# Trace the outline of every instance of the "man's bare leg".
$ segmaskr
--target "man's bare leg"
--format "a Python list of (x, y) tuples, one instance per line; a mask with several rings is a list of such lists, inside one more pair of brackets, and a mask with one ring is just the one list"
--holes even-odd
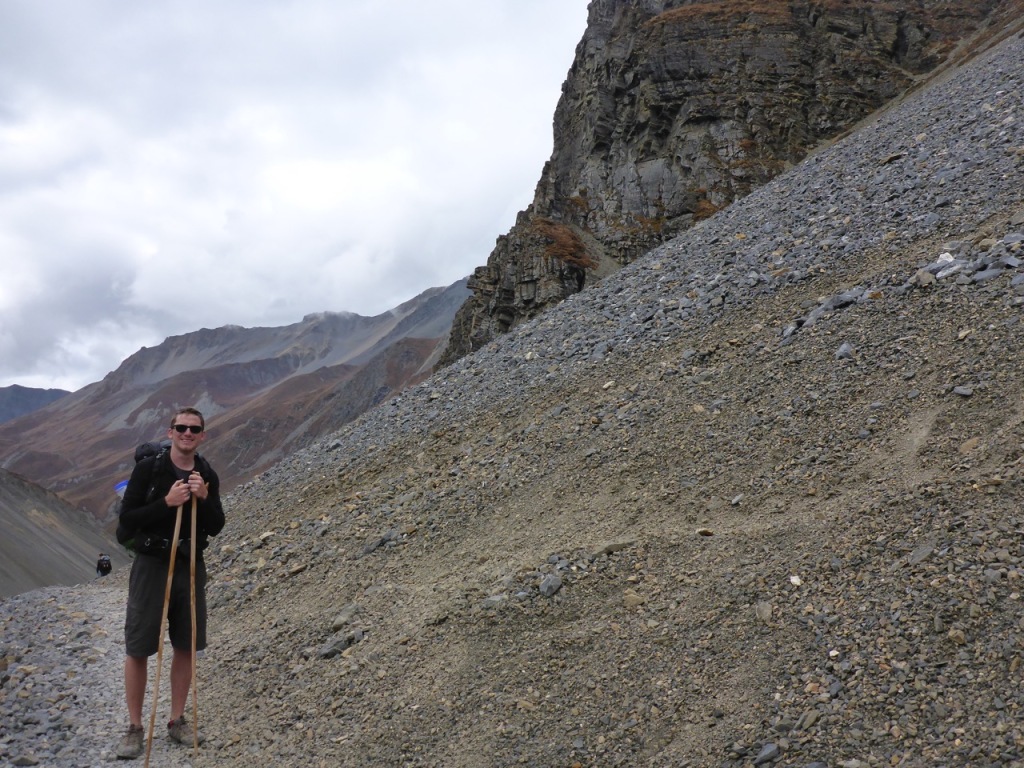
[(148, 657), (138, 657), (126, 656), (124, 669), (126, 701), (131, 724), (138, 727), (142, 727), (142, 712), (147, 682), (147, 671)]
[(192, 674), (192, 662), (190, 649), (181, 650), (173, 647), (171, 670), (171, 719), (176, 720), (184, 714), (187, 703)]

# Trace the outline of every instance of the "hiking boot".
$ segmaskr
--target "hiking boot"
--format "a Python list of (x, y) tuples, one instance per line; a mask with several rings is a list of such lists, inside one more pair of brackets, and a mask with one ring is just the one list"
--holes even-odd
[(144, 745), (144, 728), (141, 726), (130, 725), (118, 745), (116, 752), (116, 756), (120, 759), (134, 759), (138, 757), (143, 753)]
[(184, 715), (175, 720), (171, 720), (168, 724), (168, 737), (172, 740), (178, 743), (190, 746), (197, 742), (201, 744), (205, 741), (205, 737), (201, 732), (197, 732), (197, 740), (193, 736), (193, 729), (192, 724), (187, 721)]

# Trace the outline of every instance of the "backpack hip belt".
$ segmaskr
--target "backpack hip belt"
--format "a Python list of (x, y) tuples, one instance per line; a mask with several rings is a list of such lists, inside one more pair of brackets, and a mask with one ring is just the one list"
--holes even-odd
[[(136, 548), (139, 553), (151, 555), (169, 555), (172, 543), (170, 539), (146, 535), (136, 539)], [(190, 538), (182, 538), (178, 540), (177, 555), (186, 559), (190, 556)], [(196, 548), (199, 553), (206, 548), (208, 544), (205, 537), (196, 540)]]

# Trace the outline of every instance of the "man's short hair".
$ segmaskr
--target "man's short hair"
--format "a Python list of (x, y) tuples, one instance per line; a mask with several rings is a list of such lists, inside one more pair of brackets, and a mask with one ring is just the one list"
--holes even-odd
[(198, 417), (204, 430), (205, 430), (205, 419), (200, 411), (193, 407), (182, 407), (176, 411), (169, 426), (173, 428), (177, 421), (178, 416), (183, 415), (192, 415)]

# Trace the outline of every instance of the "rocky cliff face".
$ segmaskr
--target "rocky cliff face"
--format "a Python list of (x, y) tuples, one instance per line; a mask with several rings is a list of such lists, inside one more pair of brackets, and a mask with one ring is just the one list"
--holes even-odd
[(698, 2), (595, 0), (590, 4), (587, 30), (576, 51), (554, 119), (554, 150), (537, 186), (533, 202), (469, 281), (473, 295), (458, 313), (442, 364), (449, 363), (671, 238), (764, 183), (805, 156), (812, 147), (838, 135), (909, 88), (984, 31), (993, 19), (1019, 10), (1019, 3), (1004, 0), (890, 1), (859, 0)]

